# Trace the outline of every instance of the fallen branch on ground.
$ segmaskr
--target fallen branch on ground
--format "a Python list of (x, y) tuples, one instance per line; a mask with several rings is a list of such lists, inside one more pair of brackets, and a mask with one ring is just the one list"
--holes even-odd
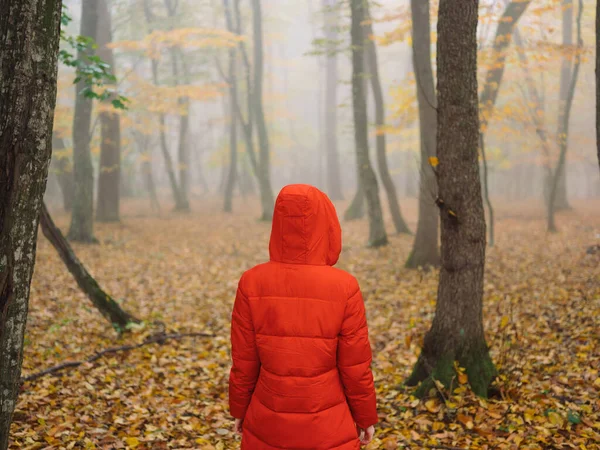
[(175, 333), (171, 334), (159, 333), (150, 336), (140, 343), (136, 344), (132, 344), (109, 348), (96, 353), (85, 360), (77, 361), (70, 361), (54, 366), (48, 368), (21, 378), (21, 383), (34, 381), (47, 375), (56, 373), (67, 368), (77, 367), (85, 363), (90, 363), (95, 361), (106, 355), (137, 349), (150, 344), (158, 343), (162, 344), (168, 340), (179, 340), (188, 337), (214, 337), (217, 335), (198, 332), (191, 332), (189, 333)]

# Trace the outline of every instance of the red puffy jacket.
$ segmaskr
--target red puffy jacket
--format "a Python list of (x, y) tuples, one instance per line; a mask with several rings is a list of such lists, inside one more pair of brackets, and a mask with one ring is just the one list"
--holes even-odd
[(233, 365), (229, 382), (230, 412), (236, 418), (243, 419), (242, 449), (262, 449), (360, 449), (356, 426), (366, 428), (377, 422), (376, 399), (370, 363), (372, 359), (363, 299), (356, 278), (332, 266), (337, 262), (341, 249), (341, 230), (334, 206), (325, 194), (312, 186), (291, 184), (281, 191), (275, 205), (270, 244), (270, 262), (256, 266), (244, 274), (239, 282), (232, 318), (231, 336)]

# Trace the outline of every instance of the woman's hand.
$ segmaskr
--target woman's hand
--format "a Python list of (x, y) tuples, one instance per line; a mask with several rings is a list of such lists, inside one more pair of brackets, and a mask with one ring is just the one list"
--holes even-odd
[(243, 420), (241, 419), (235, 419), (234, 430), (236, 433), (241, 435), (243, 430)]
[(366, 429), (359, 429), (360, 433), (359, 436), (360, 444), (362, 445), (366, 445), (370, 443), (374, 435), (375, 431), (374, 426), (370, 426)]

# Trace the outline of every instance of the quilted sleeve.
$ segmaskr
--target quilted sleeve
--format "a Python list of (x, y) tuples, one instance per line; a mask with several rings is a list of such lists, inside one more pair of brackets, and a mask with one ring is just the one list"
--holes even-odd
[(249, 301), (238, 286), (232, 317), (231, 332), (232, 355), (233, 363), (229, 380), (229, 403), (231, 415), (236, 418), (243, 419), (254, 391), (260, 368), (260, 362), (257, 351), (254, 327), (251, 319)]
[(356, 292), (349, 298), (346, 308), (338, 343), (337, 363), (345, 393), (352, 415), (357, 426), (364, 429), (378, 422), (376, 407), (376, 398), (373, 377), (370, 366), (372, 359), (372, 355), (368, 335), (368, 330), (364, 304), (361, 292), (357, 285)]

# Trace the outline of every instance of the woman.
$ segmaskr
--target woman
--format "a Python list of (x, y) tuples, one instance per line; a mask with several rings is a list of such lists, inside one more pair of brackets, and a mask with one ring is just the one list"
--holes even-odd
[(233, 366), (230, 373), (229, 392), (230, 412), (236, 420), (236, 431), (242, 434), (242, 449), (282, 449), (341, 450), (358, 449), (372, 439), (377, 418), (375, 393), (371, 368), (371, 352), (363, 300), (356, 278), (334, 267), (341, 251), (341, 229), (334, 206), (324, 193), (309, 185), (290, 185), (281, 190), (275, 205), (269, 249), (270, 261), (245, 272), (239, 282), (232, 318), (231, 334)]

